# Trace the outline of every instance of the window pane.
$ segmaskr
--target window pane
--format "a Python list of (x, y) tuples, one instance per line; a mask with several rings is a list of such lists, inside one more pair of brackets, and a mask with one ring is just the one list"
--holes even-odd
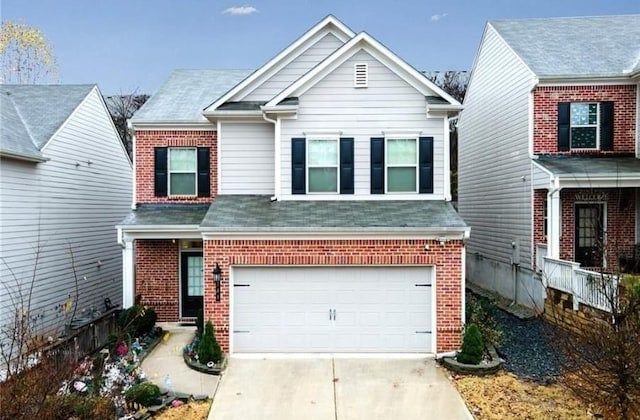
[(203, 258), (200, 256), (189, 256), (187, 264), (188, 264), (188, 268), (187, 291), (189, 296), (203, 296), (203, 271), (202, 262)]
[(403, 167), (401, 168), (388, 168), (387, 175), (388, 175), (387, 186), (388, 192), (416, 192), (416, 171), (415, 167)]
[(579, 103), (571, 103), (571, 126), (580, 125), (593, 125), (597, 124), (597, 116), (598, 108), (597, 104)]
[(391, 139), (387, 141), (387, 165), (402, 164), (416, 164), (417, 157), (416, 146), (416, 139)]
[(172, 173), (170, 176), (170, 195), (195, 195), (196, 191), (195, 190), (195, 173)]
[(170, 149), (170, 169), (172, 172), (177, 171), (183, 172), (184, 171), (190, 172), (189, 171), (196, 172), (196, 151), (193, 149)]
[(593, 127), (571, 127), (571, 148), (596, 148), (597, 144), (597, 128)]
[(333, 140), (308, 140), (308, 165), (337, 165), (338, 159), (338, 154), (337, 141)]
[(309, 168), (309, 192), (337, 192), (337, 168)]

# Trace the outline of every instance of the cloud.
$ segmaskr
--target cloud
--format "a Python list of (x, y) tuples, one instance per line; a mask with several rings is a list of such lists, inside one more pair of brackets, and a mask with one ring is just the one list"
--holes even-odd
[(252, 6), (239, 6), (235, 7), (231, 7), (226, 9), (221, 13), (226, 14), (228, 14), (236, 16), (242, 16), (249, 15), (259, 12), (257, 11), (259, 10)]
[(435, 14), (430, 17), (430, 19), (432, 22), (436, 22), (441, 20), (448, 16), (448, 13), (442, 13), (440, 14)]

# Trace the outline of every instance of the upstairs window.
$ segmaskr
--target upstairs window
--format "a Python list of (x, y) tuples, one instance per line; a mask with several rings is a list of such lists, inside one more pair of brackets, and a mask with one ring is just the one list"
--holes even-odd
[(156, 147), (154, 151), (154, 195), (159, 198), (168, 196), (207, 197), (211, 196), (210, 187), (210, 147), (190, 147), (178, 148)]
[(386, 139), (386, 191), (390, 193), (401, 192), (417, 192), (417, 176), (418, 163), (417, 139)]
[(570, 103), (570, 125), (571, 123), (570, 135), (571, 149), (598, 149), (599, 143), (599, 103)]
[(598, 150), (609, 151), (613, 150), (614, 102), (560, 102), (558, 106), (558, 151), (569, 151), (573, 150), (580, 151)]
[(327, 194), (354, 194), (354, 138), (339, 138), (333, 138), (291, 138), (291, 188), (292, 194), (322, 193)]
[(196, 195), (197, 187), (197, 157), (195, 148), (169, 148), (169, 195), (174, 196), (178, 195), (183, 196), (192, 196)]
[(310, 193), (337, 193), (339, 182), (339, 152), (337, 139), (307, 139), (307, 158), (308, 182), (307, 191)]

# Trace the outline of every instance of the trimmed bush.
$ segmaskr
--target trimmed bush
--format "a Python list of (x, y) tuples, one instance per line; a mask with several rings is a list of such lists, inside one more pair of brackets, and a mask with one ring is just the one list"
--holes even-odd
[(141, 305), (135, 305), (121, 312), (119, 319), (119, 324), (120, 328), (125, 334), (129, 334), (132, 337), (139, 337), (152, 330), (157, 320), (157, 315), (154, 308), (146, 308)]
[(158, 386), (149, 382), (140, 382), (130, 387), (125, 393), (125, 400), (129, 403), (134, 403), (139, 404), (146, 407), (147, 406), (154, 405), (161, 394)]
[(204, 333), (197, 350), (198, 358), (199, 363), (205, 365), (210, 362), (218, 363), (222, 360), (223, 354), (219, 344), (215, 337), (213, 325), (211, 321), (207, 321), (205, 327)]
[(484, 350), (484, 344), (481, 332), (476, 324), (470, 324), (466, 327), (461, 350), (456, 359), (460, 363), (476, 365), (482, 361)]
[(495, 346), (499, 345), (502, 338), (502, 331), (495, 321), (494, 315), (497, 309), (496, 305), (490, 300), (486, 298), (470, 295), (466, 301), (465, 311), (466, 317), (466, 322), (469, 324), (476, 324), (480, 330), (484, 342)]

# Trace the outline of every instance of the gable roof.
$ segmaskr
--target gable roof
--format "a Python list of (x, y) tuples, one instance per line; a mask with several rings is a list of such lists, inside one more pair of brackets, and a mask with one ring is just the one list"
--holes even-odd
[(133, 124), (147, 122), (183, 122), (206, 121), (202, 114), (202, 109), (211, 102), (211, 98), (218, 98), (250, 74), (252, 70), (191, 70), (182, 69), (173, 71), (169, 78), (133, 116), (129, 121)]
[(513, 20), (492, 20), (488, 22), (533, 72), (540, 77), (610, 77), (629, 76), (640, 64), (640, 15), (552, 18)]
[(42, 160), (41, 150), (72, 113), (95, 87), (95, 85), (15, 85), (1, 84), (0, 91), (0, 154), (15, 156), (37, 160)]
[(275, 67), (288, 56), (300, 48), (317, 34), (326, 29), (330, 28), (334, 28), (346, 38), (351, 38), (356, 34), (331, 14), (315, 25), (274, 57), (268, 62), (253, 72), (248, 77), (221, 96), (216, 98), (213, 103), (209, 103), (204, 110), (205, 113), (214, 111), (221, 105), (228, 101), (235, 95), (255, 82), (262, 76)]
[(335, 51), (311, 70), (278, 94), (267, 103), (266, 107), (276, 106), (288, 97), (297, 96), (316, 83), (325, 75), (357, 52), (363, 49), (371, 54), (378, 60), (389, 67), (411, 85), (426, 95), (432, 92), (445, 99), (448, 104), (461, 108), (461, 104), (430, 80), (421, 72), (412, 67), (390, 50), (365, 32), (361, 32)]

